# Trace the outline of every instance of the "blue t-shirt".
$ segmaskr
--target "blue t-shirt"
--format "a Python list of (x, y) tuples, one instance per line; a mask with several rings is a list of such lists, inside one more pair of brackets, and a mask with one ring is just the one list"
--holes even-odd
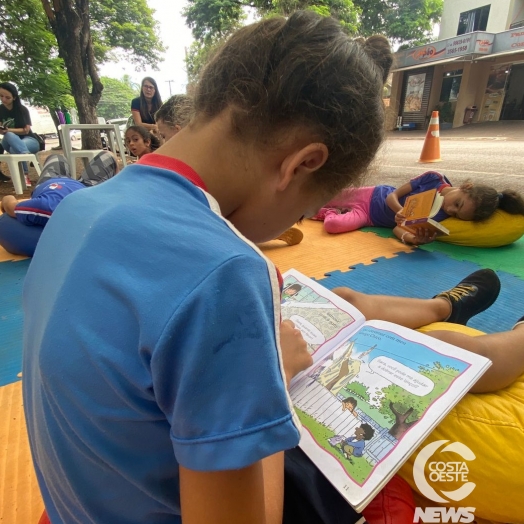
[[(395, 214), (386, 202), (387, 196), (397, 188), (386, 185), (380, 185), (375, 187), (372, 195), (370, 207), (370, 219), (374, 226), (392, 228), (396, 227)], [(412, 191), (398, 200), (403, 206), (407, 197), (416, 194), (432, 189), (436, 189), (440, 192), (445, 187), (451, 186), (451, 184), (445, 176), (437, 172), (429, 171), (410, 180)], [(444, 211), (440, 210), (432, 219), (439, 222), (449, 217)]]
[(16, 205), (15, 210), (16, 219), (23, 224), (28, 225), (32, 225), (45, 226), (58, 205), (66, 196), (80, 189), (87, 188), (81, 182), (68, 178), (52, 178), (36, 186), (32, 194), (31, 199), (24, 201)]
[(298, 445), (299, 424), (286, 391), (277, 339), (280, 319), (280, 292), (275, 267), (219, 214), (218, 204), (212, 197), (175, 172), (198, 176), (186, 165), (153, 153), (104, 184), (73, 194), (60, 205), (43, 232), (24, 285), (24, 397), (29, 437), (38, 479), (50, 520), (55, 524), (78, 522), (171, 524), (180, 522), (179, 464), (192, 470), (209, 471), (242, 468), (276, 452)]
[(351, 437), (347, 439), (346, 438), (345, 443), (353, 447), (353, 455), (356, 457), (361, 457), (365, 448), (365, 441), (363, 440), (357, 440), (356, 437)]

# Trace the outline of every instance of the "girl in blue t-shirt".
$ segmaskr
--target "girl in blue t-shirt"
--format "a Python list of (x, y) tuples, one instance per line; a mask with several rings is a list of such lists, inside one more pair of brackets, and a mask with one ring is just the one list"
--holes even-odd
[(312, 218), (324, 221), (324, 227), (328, 233), (340, 233), (352, 231), (368, 226), (373, 226), (393, 228), (394, 234), (405, 243), (415, 245), (425, 244), (433, 241), (437, 235), (429, 230), (420, 229), (415, 235), (398, 226), (405, 218), (402, 214), (403, 205), (408, 196), (435, 189), (445, 198), (440, 210), (432, 219), (438, 222), (450, 217), (468, 221), (480, 221), (489, 218), (497, 208), (512, 214), (524, 214), (524, 199), (514, 190), (506, 190), (501, 193), (488, 186), (466, 182), (458, 187), (453, 187), (447, 177), (435, 171), (429, 171), (414, 178), (398, 188), (387, 185), (344, 189)]

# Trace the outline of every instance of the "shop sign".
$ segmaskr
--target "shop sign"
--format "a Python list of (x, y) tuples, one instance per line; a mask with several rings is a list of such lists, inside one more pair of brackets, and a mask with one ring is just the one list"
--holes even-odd
[(518, 28), (499, 33), (496, 35), (495, 42), (493, 46), (493, 54), (500, 53), (510, 51), (516, 51), (520, 50), (524, 51), (524, 28)]
[(439, 41), (428, 45), (400, 51), (395, 54), (396, 62), (400, 68), (419, 64), (422, 65), (429, 64), (434, 61), (461, 56), (474, 53), (479, 54), (488, 54), (492, 52), (494, 35), (490, 33), (480, 32), (474, 32)]

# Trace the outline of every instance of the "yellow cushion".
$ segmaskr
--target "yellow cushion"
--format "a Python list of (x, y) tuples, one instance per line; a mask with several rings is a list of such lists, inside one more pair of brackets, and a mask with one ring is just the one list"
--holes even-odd
[(524, 233), (524, 215), (513, 215), (501, 210), (496, 210), (492, 216), (485, 221), (479, 222), (466, 221), (453, 218), (449, 218), (442, 221), (442, 225), (447, 228), (450, 232), (449, 236), (444, 235), (437, 237), (437, 240), (442, 242), (466, 246), (485, 247), (497, 247), (509, 244), (519, 239)]
[[(521, 377), (509, 387), (496, 393), (480, 394), (467, 394), (429, 436), (421, 447), (438, 440), (463, 443), (471, 449), (476, 456), (476, 460), (466, 461), (469, 469), (468, 481), (476, 483), (476, 487), (469, 496), (459, 502), (454, 502), (450, 507), (475, 507), (475, 517), (507, 523), (524, 523), (524, 511), (522, 505), (522, 496), (524, 489), (524, 376)], [(483, 333), (467, 327), (444, 323), (436, 323), (421, 329), (420, 331), (447, 330), (462, 332), (475, 337)], [(404, 464), (399, 473), (411, 486), (414, 491), (419, 492), (413, 480), (413, 464), (418, 452), (417, 450)], [(457, 482), (430, 483), (438, 491), (453, 491), (465, 483)], [(461, 461), (460, 456), (450, 452), (439, 454), (438, 451), (433, 460)], [(425, 501), (428, 507), (437, 507), (443, 505), (435, 502)]]

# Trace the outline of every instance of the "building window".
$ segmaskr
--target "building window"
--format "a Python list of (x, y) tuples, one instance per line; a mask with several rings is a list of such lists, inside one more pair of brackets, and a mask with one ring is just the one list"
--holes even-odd
[(459, 35), (476, 31), (485, 31), (487, 27), (487, 23), (490, 10), (490, 4), (470, 11), (460, 13), (457, 35)]

